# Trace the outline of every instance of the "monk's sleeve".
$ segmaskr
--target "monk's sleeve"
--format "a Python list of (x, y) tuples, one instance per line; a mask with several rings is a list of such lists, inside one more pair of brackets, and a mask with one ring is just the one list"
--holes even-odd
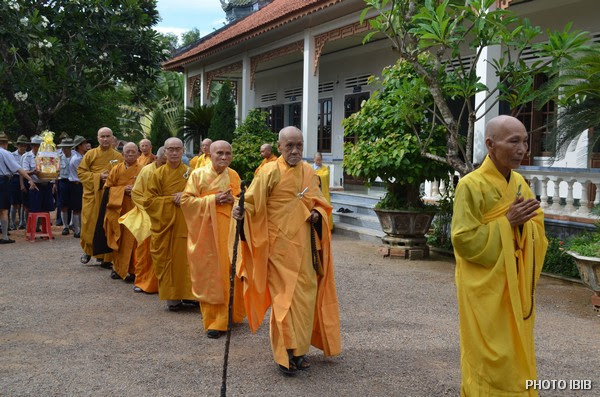
[(146, 192), (144, 195), (144, 207), (151, 220), (152, 226), (151, 228), (153, 232), (158, 233), (171, 226), (175, 221), (173, 195), (163, 195), (159, 173), (155, 171), (148, 181), (148, 187)]
[(132, 200), (137, 207), (143, 208), (143, 204), (144, 192), (146, 187), (145, 184), (147, 177), (146, 172), (142, 170), (136, 179), (133, 187), (131, 191), (131, 196)]
[(484, 200), (481, 191), (468, 184), (461, 181), (456, 190), (454, 201), (454, 208), (451, 237), (455, 253), (468, 261), (490, 267), (495, 265), (502, 251), (502, 247), (499, 223), (503, 222), (508, 225), (508, 220), (504, 216), (486, 223), (482, 223), (484, 216), (482, 212)]
[(94, 173), (91, 167), (94, 160), (94, 152), (88, 152), (83, 158), (78, 167), (77, 172), (79, 178), (85, 190), (91, 191), (95, 192), (101, 189), (101, 182), (100, 173)]
[(201, 172), (193, 172), (187, 182), (181, 197), (181, 208), (188, 224), (188, 226), (193, 226), (199, 215), (204, 214), (207, 209), (212, 205), (216, 205), (216, 194), (211, 194), (201, 197), (202, 193), (201, 188), (204, 184)]

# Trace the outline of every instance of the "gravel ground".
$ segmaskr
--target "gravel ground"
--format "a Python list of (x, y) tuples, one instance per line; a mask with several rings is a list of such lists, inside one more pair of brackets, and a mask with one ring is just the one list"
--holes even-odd
[[(108, 271), (94, 265), (81, 265), (78, 239), (60, 236), (60, 228), (54, 228), (57, 238), (53, 241), (24, 242), (23, 232), (12, 232), (17, 244), (0, 246), (0, 396), (52, 396), (67, 395), (100, 396), (215, 396), (219, 394), (225, 338), (210, 340), (203, 334), (200, 315), (197, 310), (176, 313), (168, 312), (155, 295), (135, 294), (130, 284), (110, 279)], [(342, 355), (325, 359), (318, 350), (311, 350), (312, 369), (287, 379), (278, 372), (272, 359), (268, 337), (268, 322), (253, 336), (246, 325), (234, 327), (229, 360), (228, 395), (269, 396), (293, 395), (298, 396), (431, 396), (458, 395), (460, 380), (457, 307), (455, 294), (453, 261), (442, 256), (426, 261), (408, 261), (378, 257), (374, 245), (335, 235), (333, 244), (341, 319)], [(544, 277), (538, 286), (536, 338), (539, 379), (592, 379), (595, 391), (544, 391), (541, 396), (597, 396), (600, 385), (598, 370), (600, 362), (600, 317), (590, 308), (590, 291), (584, 287)]]

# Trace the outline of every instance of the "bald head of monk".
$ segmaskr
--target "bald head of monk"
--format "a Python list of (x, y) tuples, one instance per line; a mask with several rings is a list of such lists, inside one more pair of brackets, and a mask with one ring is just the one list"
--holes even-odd
[(229, 166), (232, 160), (232, 146), (228, 142), (223, 140), (219, 140), (212, 143), (210, 147), (210, 150), (212, 165), (215, 171), (220, 174)]
[(151, 154), (152, 148), (152, 144), (150, 140), (146, 139), (142, 139), (139, 144), (140, 152), (147, 156)]
[(210, 148), (212, 143), (213, 143), (211, 139), (206, 138), (206, 139), (203, 140), (201, 144), (201, 152), (207, 156), (210, 156)]
[(266, 159), (270, 158), (272, 154), (272, 147), (270, 144), (266, 143), (262, 145), (260, 149), (260, 153), (263, 158)]
[(156, 167), (159, 167), (166, 163), (166, 152), (164, 146), (161, 146), (157, 151), (157, 157), (155, 163), (156, 163)]
[(138, 146), (133, 142), (127, 142), (123, 147), (123, 158), (126, 165), (129, 166), (133, 165), (136, 162), (139, 155)]
[(183, 152), (183, 142), (178, 138), (173, 137), (166, 140), (164, 145), (166, 153), (167, 159), (167, 164), (173, 168), (178, 168), (182, 160)]
[(295, 166), (302, 161), (303, 145), (303, 136), (301, 131), (297, 128), (293, 126), (289, 126), (284, 128), (279, 132), (278, 149), (281, 154), (288, 165)]
[(113, 133), (111, 129), (107, 127), (103, 127), (98, 130), (97, 137), (99, 144), (100, 148), (103, 150), (108, 150), (111, 146), (113, 139)]
[(526, 128), (518, 119), (505, 115), (494, 117), (486, 126), (485, 143), (491, 160), (495, 165), (499, 172), (506, 177), (510, 176), (510, 171), (519, 167), (524, 157), (528, 150), (528, 134)]

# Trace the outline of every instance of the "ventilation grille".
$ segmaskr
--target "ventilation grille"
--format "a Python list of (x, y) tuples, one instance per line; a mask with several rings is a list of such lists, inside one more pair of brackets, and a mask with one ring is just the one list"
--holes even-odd
[(277, 99), (277, 94), (275, 91), (274, 93), (270, 93), (264, 94), (261, 95), (261, 102), (266, 103), (264, 102), (269, 102), (276, 101)]
[[(462, 67), (464, 68), (465, 72), (465, 73), (469, 73), (471, 68), (472, 63), (475, 57), (475, 54), (473, 54), (462, 57)], [(454, 58), (447, 67), (447, 71), (452, 71), (459, 70), (460, 68), (461, 63), (461, 59), (457, 58)]]
[(361, 75), (353, 77), (347, 78), (345, 81), (345, 88), (348, 89), (352, 89), (357, 86), (363, 86), (368, 84), (368, 79), (370, 76), (370, 74), (363, 74), (365, 75)]
[(332, 81), (330, 82), (326, 82), (319, 84), (319, 93), (322, 93), (333, 92), (334, 86), (334, 82)]
[(591, 36), (592, 37), (591, 41), (595, 43), (600, 43), (600, 32), (595, 32), (597, 33), (592, 33)]
[(288, 100), (294, 100), (294, 98), (301, 97), (302, 95), (302, 87), (297, 88), (289, 89), (288, 89), (284, 91), (284, 98)]

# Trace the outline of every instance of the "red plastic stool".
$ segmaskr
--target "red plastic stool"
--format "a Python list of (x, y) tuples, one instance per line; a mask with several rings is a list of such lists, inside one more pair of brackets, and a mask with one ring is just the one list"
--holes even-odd
[[(34, 242), (36, 237), (46, 237), (49, 239), (54, 239), (52, 235), (51, 228), (50, 214), (47, 212), (29, 212), (27, 223), (26, 236), (26, 240), (31, 240), (29, 241)], [(42, 219), (41, 232), (36, 232), (38, 219)]]

